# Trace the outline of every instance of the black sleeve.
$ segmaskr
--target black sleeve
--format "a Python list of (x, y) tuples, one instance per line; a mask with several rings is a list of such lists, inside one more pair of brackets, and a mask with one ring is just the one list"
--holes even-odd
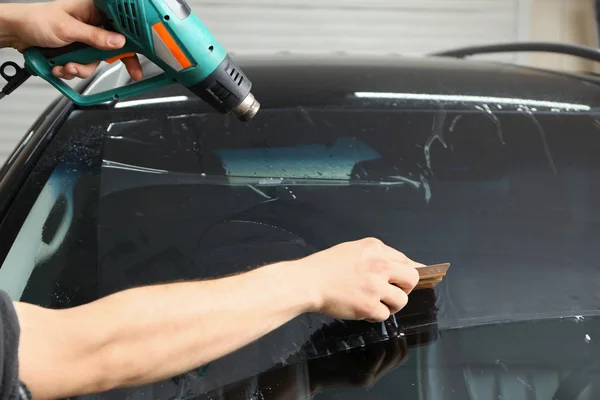
[(18, 371), (18, 350), (20, 330), (19, 324), (15, 310), (12, 301), (6, 292), (0, 291), (0, 400), (7, 400), (18, 399), (21, 397), (20, 393), (20, 385)]

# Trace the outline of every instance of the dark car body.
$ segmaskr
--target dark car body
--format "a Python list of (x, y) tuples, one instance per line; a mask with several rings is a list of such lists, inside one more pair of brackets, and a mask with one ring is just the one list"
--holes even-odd
[(598, 397), (600, 322), (600, 120), (600, 87), (597, 78), (509, 65), (440, 58), (300, 59), (290, 57), (237, 61), (254, 84), (253, 92), (264, 108), (250, 123), (217, 114), (180, 86), (88, 109), (78, 109), (63, 99), (47, 110), (4, 167), (0, 183), (0, 287), (15, 298), (52, 308), (73, 307), (123, 289), (146, 284), (223, 276), (277, 261), (302, 257), (345, 241), (375, 236), (419, 262), (453, 264), (437, 288), (411, 293), (408, 307), (382, 324), (333, 320), (320, 315), (304, 315), (237, 352), (191, 372), (163, 382), (86, 397), (111, 398), (292, 399), (315, 395), (320, 399), (581, 399)]

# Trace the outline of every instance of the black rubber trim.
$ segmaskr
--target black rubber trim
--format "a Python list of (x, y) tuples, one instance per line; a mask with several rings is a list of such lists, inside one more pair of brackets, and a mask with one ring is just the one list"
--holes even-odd
[[(66, 97), (61, 95), (54, 100), (35, 121), (5, 162), (0, 168), (0, 228), (6, 218), (7, 212), (22, 186), (52, 140), (56, 132), (71, 113), (79, 108)], [(74, 88), (81, 94), (95, 79), (91, 78), (87, 81), (84, 81)], [(2, 253), (2, 243), (10, 242), (3, 239), (0, 243), (0, 264), (6, 254)], [(97, 71), (95, 77), (99, 76)]]
[[(48, 108), (40, 118), (35, 122), (7, 160), (0, 170), (0, 226), (2, 226), (8, 210), (20, 189), (43, 154), (45, 150), (53, 138), (55, 132), (69, 114), (73, 108), (73, 104), (66, 98), (61, 98)], [(3, 237), (2, 243), (12, 243), (8, 238)], [(0, 250), (0, 261), (4, 256)]]
[[(26, 204), (19, 204), (16, 211), (12, 213), (15, 200), (21, 192), (25, 183), (52, 141), (57, 130), (72, 111), (74, 105), (66, 98), (62, 98), (51, 106), (35, 124), (16, 149), (0, 172), (0, 238), (0, 269), (9, 252), (32, 205)], [(41, 186), (35, 189), (36, 193), (31, 199), (32, 203), (42, 189)]]
[(513, 43), (503, 43), (490, 45), (476, 46), (461, 48), (429, 54), (431, 56), (462, 58), (474, 55), (496, 53), (523, 52), (544, 52), (561, 54), (574, 56), (598, 62), (600, 62), (600, 50), (592, 47), (577, 45), (559, 43), (545, 42), (515, 42)]

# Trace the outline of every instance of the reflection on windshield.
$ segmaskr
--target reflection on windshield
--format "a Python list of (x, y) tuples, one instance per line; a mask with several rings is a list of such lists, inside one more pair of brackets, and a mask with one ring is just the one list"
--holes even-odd
[(21, 300), (33, 275), (40, 272), (37, 268), (56, 255), (63, 245), (71, 227), (74, 216), (73, 186), (81, 174), (76, 170), (60, 167), (55, 169), (38, 196), (21, 228), (15, 241), (16, 245), (11, 248), (0, 270), (0, 289), (7, 292), (14, 301)]
[(330, 146), (320, 145), (302, 145), (284, 148), (263, 148), (259, 147), (250, 149), (215, 149), (215, 153), (221, 158), (227, 175), (242, 177), (267, 177), (317, 179), (350, 180), (352, 171), (355, 165), (361, 162), (377, 159), (381, 157), (376, 151), (361, 141), (354, 138), (342, 137)]

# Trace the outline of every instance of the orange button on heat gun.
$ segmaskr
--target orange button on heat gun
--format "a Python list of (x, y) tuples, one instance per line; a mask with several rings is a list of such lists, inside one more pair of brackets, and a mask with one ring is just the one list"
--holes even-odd
[(105, 60), (106, 62), (110, 64), (114, 63), (114, 62), (124, 58), (131, 57), (135, 56), (137, 54), (134, 52), (127, 52), (129, 53), (124, 53), (110, 58)]

